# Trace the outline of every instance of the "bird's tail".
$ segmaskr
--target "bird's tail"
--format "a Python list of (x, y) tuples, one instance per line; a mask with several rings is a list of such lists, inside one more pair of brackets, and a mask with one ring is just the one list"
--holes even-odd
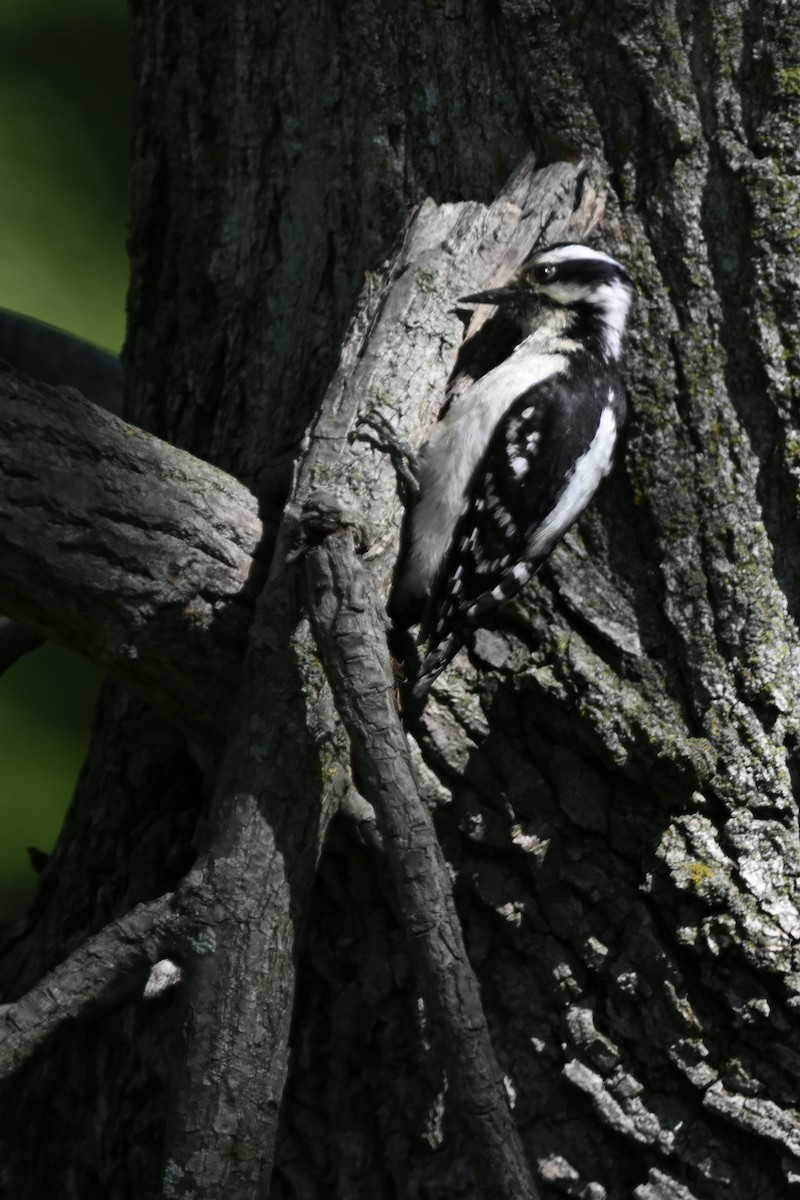
[(464, 643), (463, 639), (454, 632), (449, 632), (441, 641), (432, 645), (423, 659), (420, 669), (412, 689), (413, 698), (420, 702), (424, 701), (432, 684), (456, 654)]

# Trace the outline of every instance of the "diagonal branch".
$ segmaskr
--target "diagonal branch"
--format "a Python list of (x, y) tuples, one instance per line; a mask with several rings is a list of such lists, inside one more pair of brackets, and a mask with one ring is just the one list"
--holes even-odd
[(372, 803), (395, 885), (423, 999), (435, 1023), (476, 1176), (485, 1196), (505, 1200), (534, 1200), (537, 1194), (508, 1104), (481, 1003), (479, 985), (468, 958), (444, 860), (428, 810), (420, 798), (394, 696), (393, 677), (386, 644), (384, 611), (372, 577), (357, 561), (351, 532), (329, 535), (305, 556), (309, 613), (323, 665), (350, 742), (355, 780), (366, 799)]
[(153, 902), (139, 905), (124, 917), (111, 923), (84, 944), (17, 1001), (0, 1007), (0, 1079), (11, 1074), (66, 1021), (86, 1019), (141, 994), (150, 969), (175, 943), (175, 927), (171, 896), (166, 895)]

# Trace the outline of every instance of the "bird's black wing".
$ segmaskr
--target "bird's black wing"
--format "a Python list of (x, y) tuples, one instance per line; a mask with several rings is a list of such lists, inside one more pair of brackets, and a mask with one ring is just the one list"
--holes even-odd
[[(596, 359), (591, 371), (555, 375), (533, 386), (516, 400), (499, 423), (469, 487), (466, 511), (455, 528), (453, 539), (429, 601), (420, 637), (430, 644), (413, 691), (421, 697), (474, 629), (486, 623), (498, 608), (512, 598), (526, 584), (567, 529), (556, 526), (548, 537), (548, 522), (595, 441), (604, 411), (612, 413), (609, 429), (613, 438), (624, 420), (624, 391), (615, 370), (597, 367)], [(597, 483), (580, 500), (568, 524), (574, 521), (593, 495)]]

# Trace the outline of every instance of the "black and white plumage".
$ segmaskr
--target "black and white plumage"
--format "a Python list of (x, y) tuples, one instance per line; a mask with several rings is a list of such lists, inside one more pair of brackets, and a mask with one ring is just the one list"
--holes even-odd
[(422, 451), (419, 499), (412, 513), (409, 547), (394, 594), (393, 610), (399, 612), (426, 604), (420, 636), (429, 642), (413, 691), (419, 700), (469, 636), (525, 585), (588, 504), (609, 470), (626, 413), (625, 393), (619, 372), (634, 287), (626, 270), (606, 253), (578, 244), (559, 244), (535, 253), (509, 286), (462, 298), (466, 301), (500, 305), (519, 325), (522, 338), (513, 353), (454, 400)]

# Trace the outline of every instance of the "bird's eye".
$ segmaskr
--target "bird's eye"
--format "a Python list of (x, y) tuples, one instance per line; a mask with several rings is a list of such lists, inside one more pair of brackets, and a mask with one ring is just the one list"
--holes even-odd
[(553, 281), (557, 273), (557, 269), (555, 265), (551, 264), (541, 264), (533, 267), (532, 272), (533, 279), (538, 283), (542, 284)]

